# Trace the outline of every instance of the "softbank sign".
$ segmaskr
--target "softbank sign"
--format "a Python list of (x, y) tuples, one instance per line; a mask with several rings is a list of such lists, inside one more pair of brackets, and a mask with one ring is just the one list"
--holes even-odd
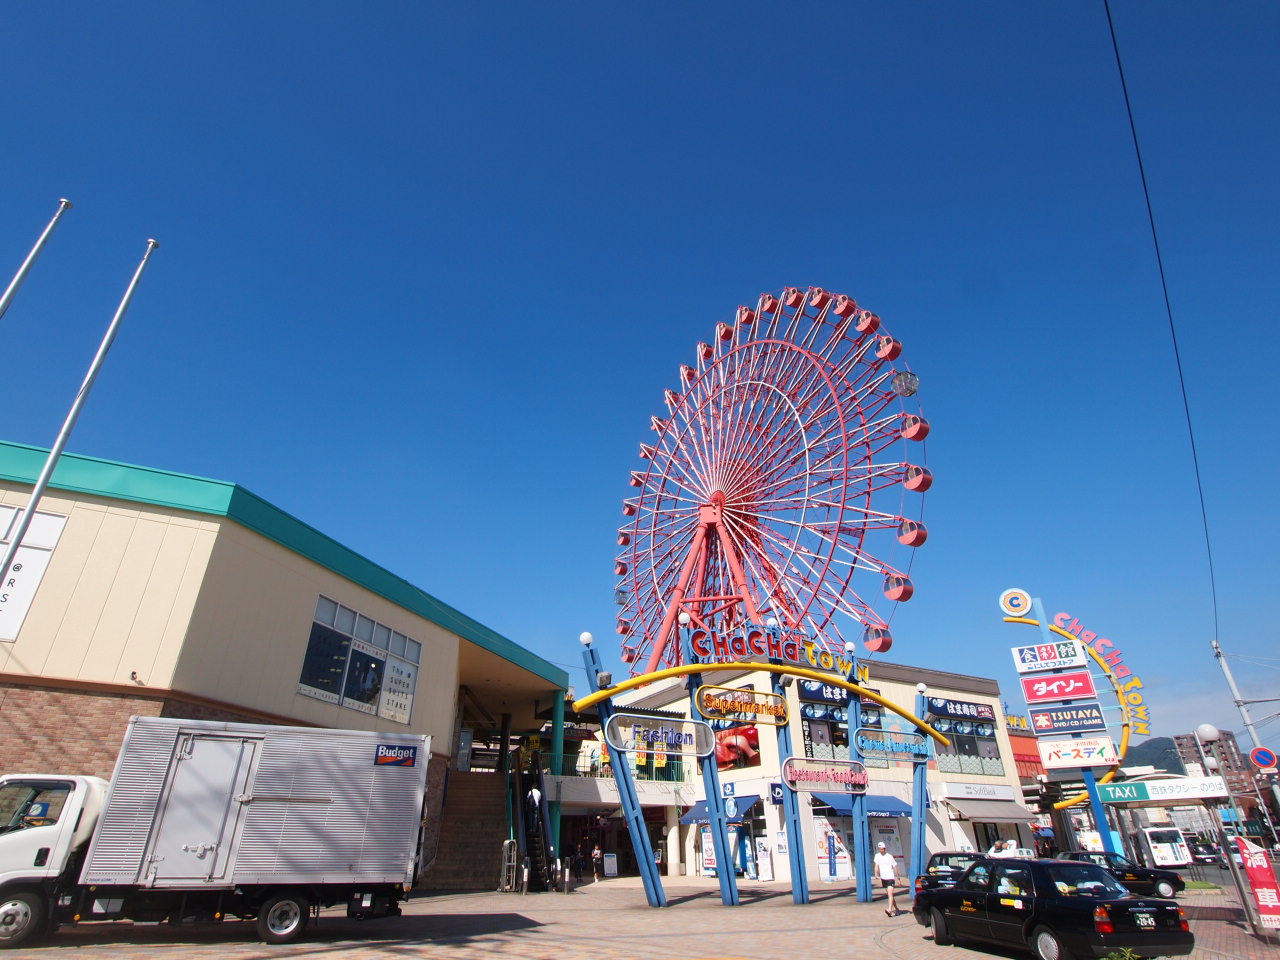
[[(853, 660), (824, 649), (808, 638), (784, 635), (762, 628), (750, 627), (727, 635), (700, 629), (693, 632), (690, 639), (694, 659), (702, 663), (755, 659), (766, 659), (848, 675), (853, 666)], [(860, 683), (869, 679), (869, 666), (859, 665), (857, 678)]]

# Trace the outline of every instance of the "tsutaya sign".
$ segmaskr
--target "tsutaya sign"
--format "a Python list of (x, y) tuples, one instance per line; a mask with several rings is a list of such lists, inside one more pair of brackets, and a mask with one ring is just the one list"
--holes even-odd
[[(699, 628), (690, 633), (690, 643), (695, 661), (703, 663), (762, 658), (833, 672), (846, 677), (854, 666), (854, 660), (825, 649), (811, 639), (802, 635), (748, 625), (727, 635)], [(869, 665), (858, 664), (856, 677), (858, 684), (869, 681)]]

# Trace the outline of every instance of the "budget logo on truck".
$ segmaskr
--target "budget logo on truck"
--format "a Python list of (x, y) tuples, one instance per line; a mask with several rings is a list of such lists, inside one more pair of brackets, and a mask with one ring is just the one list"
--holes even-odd
[(416, 767), (417, 747), (380, 744), (376, 746), (375, 765), (390, 765), (406, 767)]

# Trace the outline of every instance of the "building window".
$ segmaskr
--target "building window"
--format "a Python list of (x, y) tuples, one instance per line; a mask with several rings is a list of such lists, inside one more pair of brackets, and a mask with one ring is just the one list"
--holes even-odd
[(938, 769), (943, 772), (991, 776), (1004, 776), (1004, 768), (995, 734), (995, 727), (993, 722), (939, 717), (933, 720), (933, 726), (951, 740), (951, 746), (936, 745), (936, 756)]
[(421, 644), (324, 596), (319, 596), (297, 688), (298, 693), (403, 724), (409, 724), (421, 652)]

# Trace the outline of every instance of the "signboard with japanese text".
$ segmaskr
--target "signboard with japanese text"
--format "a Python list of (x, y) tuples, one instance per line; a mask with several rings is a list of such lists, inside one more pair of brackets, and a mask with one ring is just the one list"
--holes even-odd
[(1091, 676), (1087, 670), (1081, 670), (1020, 678), (1024, 696), (1029, 705), (1049, 702), (1079, 699), (1093, 699), (1098, 696)]
[(1280, 929), (1280, 887), (1265, 850), (1242, 836), (1235, 839), (1252, 892), (1259, 918), (1260, 926), (1266, 929)]
[(1088, 662), (1087, 654), (1077, 640), (1058, 639), (1051, 642), (1011, 648), (1016, 670), (1020, 673), (1028, 673), (1073, 667), (1086, 666)]
[(1031, 731), (1037, 736), (1048, 736), (1066, 734), (1094, 732), (1105, 732), (1106, 722), (1101, 705), (1097, 700), (1091, 702), (1062, 706), (1033, 709), (1029, 711)]
[(947, 717), (958, 719), (985, 720), (995, 721), (995, 708), (989, 704), (933, 697), (928, 697), (926, 703), (926, 712), (934, 716)]
[(1114, 742), (1110, 736), (1102, 736), (1060, 740), (1039, 740), (1037, 745), (1045, 770), (1115, 765), (1119, 759)]
[(1223, 777), (1180, 777), (1097, 785), (1103, 803), (1150, 803), (1158, 801), (1194, 800), (1228, 797), (1227, 786)]

